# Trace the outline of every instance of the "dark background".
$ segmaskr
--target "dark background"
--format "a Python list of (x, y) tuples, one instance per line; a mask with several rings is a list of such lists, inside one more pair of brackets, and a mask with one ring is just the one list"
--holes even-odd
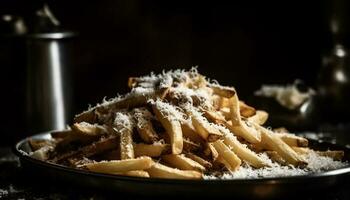
[[(334, 8), (332, 0), (306, 1), (299, 0), (274, 2), (262, 1), (228, 2), (214, 1), (156, 1), (126, 0), (74, 1), (62, 0), (50, 2), (50, 7), (65, 29), (77, 31), (79, 35), (71, 40), (72, 67), (69, 69), (74, 80), (70, 87), (73, 89), (73, 113), (79, 112), (87, 108), (88, 104), (94, 104), (101, 101), (104, 96), (111, 97), (127, 91), (127, 77), (147, 74), (151, 71), (158, 73), (164, 69), (189, 68), (197, 65), (199, 72), (217, 80), (222, 84), (235, 86), (243, 100), (247, 98), (264, 83), (284, 84), (293, 82), (297, 78), (305, 81), (307, 85), (315, 86), (317, 75), (321, 67), (321, 57), (329, 52), (334, 39), (329, 32), (329, 19)], [(1, 115), (3, 143), (31, 134), (24, 126), (24, 89), (25, 66), (20, 60), (16, 60), (16, 53), (20, 52), (7, 39), (0, 50), (1, 74), (0, 86), (2, 95), (0, 102), (3, 106)], [(38, 8), (40, 1), (1, 0), (0, 4), (0, 14), (14, 14), (29, 16)]]

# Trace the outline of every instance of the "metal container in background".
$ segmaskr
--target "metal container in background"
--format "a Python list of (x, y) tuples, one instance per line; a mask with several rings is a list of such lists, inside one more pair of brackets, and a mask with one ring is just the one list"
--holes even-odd
[(27, 71), (26, 94), (27, 103), (26, 107), (28, 131), (32, 133), (50, 130), (65, 129), (71, 110), (71, 94), (72, 90), (70, 74), (71, 74), (71, 65), (69, 57), (69, 51), (72, 37), (76, 34), (72, 32), (56, 32), (37, 33), (28, 35), (26, 40), (27, 60)]
[(44, 4), (34, 10), (29, 10), (24, 14), (22, 13), (2, 15), (0, 19), (0, 50), (1, 56), (0, 63), (3, 68), (5, 77), (1, 81), (1, 90), (4, 95), (1, 103), (8, 106), (3, 107), (4, 115), (0, 118), (5, 124), (2, 135), (4, 141), (13, 141), (33, 134), (39, 132), (65, 128), (66, 124), (72, 118), (71, 105), (72, 83), (71, 85), (72, 62), (73, 44), (76, 33), (63, 28), (51, 12), (48, 6)]

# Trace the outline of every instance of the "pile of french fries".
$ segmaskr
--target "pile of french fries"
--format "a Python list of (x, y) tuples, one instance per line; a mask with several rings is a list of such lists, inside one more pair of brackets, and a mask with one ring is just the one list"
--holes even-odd
[[(194, 70), (190, 71), (172, 71), (161, 74), (142, 77), (130, 77), (128, 82), (131, 92), (127, 95), (106, 101), (76, 116), (72, 125), (67, 130), (51, 133), (53, 140), (44, 142), (40, 141), (29, 141), (34, 151), (32, 156), (46, 161), (95, 172), (129, 176), (178, 179), (202, 179), (205, 174), (224, 172), (234, 172), (244, 165), (248, 165), (254, 168), (262, 168), (269, 167), (271, 162), (303, 168), (308, 166), (303, 156), (312, 151), (324, 156), (340, 160), (345, 153), (341, 151), (315, 151), (309, 148), (307, 139), (289, 133), (284, 129), (270, 129), (263, 126), (268, 118), (268, 113), (254, 108), (239, 100), (236, 90), (232, 87), (225, 87), (209, 81)], [(268, 155), (269, 161), (263, 158), (262, 154)]]

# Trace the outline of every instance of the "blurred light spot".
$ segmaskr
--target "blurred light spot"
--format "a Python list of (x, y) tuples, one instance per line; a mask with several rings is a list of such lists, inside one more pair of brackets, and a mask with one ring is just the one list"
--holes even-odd
[(347, 82), (347, 78), (342, 70), (338, 70), (336, 71), (335, 72), (335, 79), (340, 82)]

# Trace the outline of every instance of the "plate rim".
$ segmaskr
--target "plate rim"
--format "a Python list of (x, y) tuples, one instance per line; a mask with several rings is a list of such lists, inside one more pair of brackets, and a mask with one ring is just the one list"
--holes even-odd
[[(39, 167), (45, 167), (52, 168), (56, 170), (60, 170), (65, 172), (76, 173), (80, 175), (102, 178), (114, 179), (120, 181), (143, 181), (144, 183), (153, 182), (151, 183), (172, 184), (177, 184), (175, 183), (184, 184), (239, 184), (277, 184), (290, 183), (316, 179), (335, 177), (349, 175), (350, 173), (350, 163), (348, 160), (348, 165), (344, 167), (324, 172), (318, 173), (313, 173), (305, 175), (301, 175), (280, 177), (274, 177), (252, 178), (246, 179), (242, 178), (232, 179), (211, 179), (193, 180), (173, 179), (157, 178), (137, 177), (100, 173), (77, 169), (57, 164), (44, 161), (30, 157), (27, 152), (20, 149), (20, 147), (27, 143), (29, 139), (38, 138), (49, 136), (52, 131), (48, 131), (36, 134), (35, 134), (22, 139), (17, 142), (12, 148), (14, 153), (20, 160), (21, 163), (23, 159), (29, 162), (33, 163)], [(350, 149), (347, 146), (337, 145), (343, 149), (347, 149), (350, 153)], [(327, 142), (308, 139), (319, 143), (327, 143)], [(331, 145), (335, 146), (338, 144), (328, 143)]]

